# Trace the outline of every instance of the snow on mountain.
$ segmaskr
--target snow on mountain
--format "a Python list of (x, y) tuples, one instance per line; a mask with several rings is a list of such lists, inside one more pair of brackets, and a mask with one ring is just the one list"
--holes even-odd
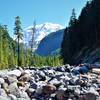
[(47, 56), (52, 54), (56, 54), (59, 53), (61, 46), (62, 38), (63, 40), (64, 29), (61, 29), (61, 30), (54, 32), (48, 35), (44, 38), (42, 40), (38, 46), (37, 50), (35, 52), (39, 55), (43, 56)]
[[(63, 29), (63, 26), (59, 25), (60, 24), (55, 24), (46, 22), (46, 23), (38, 25), (36, 25), (36, 31), (34, 35), (34, 48), (36, 49), (38, 45), (43, 38), (49, 34), (53, 32), (55, 32), (61, 29)], [(24, 41), (25, 43), (29, 43), (29, 41), (30, 41), (32, 37), (32, 32), (33, 34), (32, 30), (33, 26), (30, 26), (25, 29), (24, 30)]]

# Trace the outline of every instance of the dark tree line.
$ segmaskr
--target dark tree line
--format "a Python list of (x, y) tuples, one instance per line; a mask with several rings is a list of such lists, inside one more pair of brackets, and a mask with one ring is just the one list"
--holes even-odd
[(93, 1), (88, 1), (86, 5), (82, 10), (80, 15), (77, 20), (76, 18), (75, 11), (76, 10), (72, 10), (72, 14), (70, 20), (68, 28), (67, 26), (64, 33), (63, 41), (62, 42), (61, 53), (63, 60), (64, 63), (76, 64), (81, 62), (82, 55), (83, 56), (84, 56), (86, 51), (89, 49), (94, 48), (92, 47), (96, 45), (95, 44), (99, 43), (100, 39), (100, 0), (91, 0)]

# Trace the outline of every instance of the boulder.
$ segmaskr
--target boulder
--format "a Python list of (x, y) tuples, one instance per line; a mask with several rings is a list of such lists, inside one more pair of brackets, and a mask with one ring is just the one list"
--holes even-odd
[(16, 96), (12, 94), (9, 94), (8, 97), (12, 100), (17, 100)]
[(12, 100), (8, 97), (0, 96), (0, 100)]
[(30, 100), (29, 96), (28, 96), (27, 92), (26, 92), (22, 90), (19, 91), (20, 95), (20, 98), (23, 98), (23, 100)]
[(84, 96), (85, 100), (96, 100), (96, 95), (92, 93), (86, 93)]
[(5, 81), (8, 85), (14, 82), (17, 82), (18, 81), (16, 76), (15, 75), (11, 75), (4, 78)]
[(32, 80), (29, 81), (30, 85), (29, 87), (35, 89), (37, 89), (38, 86), (37, 83)]
[(31, 88), (28, 88), (26, 91), (29, 97), (32, 98), (34, 97), (35, 89)]
[(21, 75), (21, 71), (16, 69), (11, 71), (10, 71), (6, 74), (10, 75), (14, 75), (18, 77)]
[(92, 71), (93, 73), (100, 74), (100, 69), (98, 68), (93, 68)]
[(69, 99), (69, 95), (66, 94), (64, 90), (61, 90), (57, 91), (56, 95), (56, 99), (59, 100), (68, 100)]
[(24, 72), (23, 74), (22, 72), (22, 74), (18, 80), (20, 81), (27, 82), (29, 81), (31, 77), (29, 76), (31, 75)]
[(51, 84), (47, 84), (46, 86), (43, 86), (43, 91), (42, 89), (43, 93), (43, 94), (48, 95), (50, 95), (56, 91), (56, 87), (55, 86)]
[(7, 95), (4, 89), (0, 89), (0, 96), (8, 97), (7, 96)]
[(9, 94), (8, 84), (7, 83), (3, 83), (1, 87), (4, 89), (7, 94)]
[(25, 87), (25, 83), (23, 81), (18, 81), (17, 84), (18, 87), (22, 86), (20, 87)]
[(0, 78), (0, 84), (3, 84), (5, 81), (3, 78)]
[(83, 95), (79, 95), (78, 98), (78, 100), (85, 100), (85, 97)]
[(11, 83), (8, 88), (9, 88), (10, 95), (11, 94), (12, 94), (18, 98), (19, 96), (20, 98), (19, 89), (16, 82), (13, 83)]

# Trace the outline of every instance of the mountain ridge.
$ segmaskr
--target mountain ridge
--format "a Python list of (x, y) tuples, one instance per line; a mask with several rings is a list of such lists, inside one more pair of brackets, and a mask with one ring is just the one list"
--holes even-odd
[(61, 43), (63, 38), (64, 29), (57, 31), (52, 33), (48, 35), (44, 38), (42, 39), (36, 51), (36, 53), (42, 56), (46, 56), (54, 54), (52, 53), (54, 52), (61, 47)]
[[(40, 42), (44, 37), (53, 32), (55, 32), (61, 29), (63, 29), (63, 26), (62, 26), (58, 24), (51, 23), (47, 22), (43, 23), (45, 24), (36, 25), (36, 32), (34, 36), (34, 47), (36, 50)], [(33, 26), (30, 26), (24, 29), (24, 42), (28, 44), (28, 45), (29, 46), (31, 45), (27, 43), (29, 43), (30, 39), (31, 41), (32, 35), (32, 30)]]

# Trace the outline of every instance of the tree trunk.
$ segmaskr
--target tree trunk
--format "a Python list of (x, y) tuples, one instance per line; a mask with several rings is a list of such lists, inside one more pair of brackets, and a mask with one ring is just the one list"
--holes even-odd
[(19, 40), (19, 36), (18, 38), (18, 68), (20, 65), (20, 51)]

